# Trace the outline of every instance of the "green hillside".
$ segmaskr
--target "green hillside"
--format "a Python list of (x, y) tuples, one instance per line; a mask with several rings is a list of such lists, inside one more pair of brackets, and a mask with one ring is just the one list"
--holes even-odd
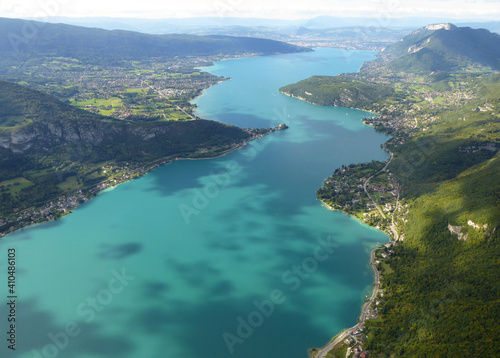
[(290, 96), (299, 98), (312, 103), (327, 106), (336, 106), (356, 108), (367, 108), (371, 103), (396, 97), (396, 93), (392, 87), (371, 84), (343, 76), (314, 76), (303, 81), (280, 88), (280, 92)]
[[(314, 77), (283, 88), (283, 92), (318, 104), (357, 107), (375, 112), (381, 115), (365, 119), (365, 123), (393, 137), (384, 146), (394, 155), (386, 170), (383, 162), (353, 164), (336, 170), (318, 191), (318, 198), (333, 208), (347, 212), (364, 222), (385, 231), (399, 241), (377, 255), (377, 267), (383, 277), (379, 294), (362, 336), (356, 339), (370, 357), (499, 357), (500, 307), (500, 152), (500, 76), (490, 69), (498, 69), (500, 62), (500, 36), (483, 30), (441, 25), (427, 27), (415, 32), (384, 50), (378, 59), (364, 65), (359, 73), (332, 77)], [(346, 345), (340, 344), (334, 348), (333, 356), (345, 356)]]
[(12, 127), (23, 124), (50, 119), (51, 120), (96, 120), (109, 121), (111, 119), (88, 112), (79, 110), (72, 106), (62, 103), (55, 98), (46, 94), (37, 91), (31, 90), (23, 86), (0, 80), (0, 127)]
[[(252, 132), (220, 123), (207, 120), (151, 122), (117, 120), (88, 112), (65, 104), (43, 93), (12, 83), (1, 81), (0, 86), (0, 207), (0, 217), (7, 218), (17, 211), (33, 206), (39, 206), (62, 195), (81, 190), (93, 192), (97, 184), (111, 180), (122, 181), (148, 170), (153, 165), (177, 158), (201, 158), (219, 155), (242, 145), (255, 134), (267, 132), (256, 130)], [(103, 167), (115, 167), (115, 174)], [(9, 228), (3, 225), (2, 231)]]
[[(392, 218), (400, 240), (392, 249), (394, 253), (388, 256), (379, 267), (384, 277), (382, 281), (383, 296), (379, 296), (376, 319), (366, 322), (368, 338), (364, 345), (373, 357), (473, 357), (498, 355), (498, 346), (495, 342), (500, 331), (500, 267), (498, 259), (500, 252), (500, 119), (500, 84), (498, 76), (468, 79), (467, 88), (479, 86), (475, 91), (478, 97), (460, 105), (423, 107), (426, 101), (381, 105), (387, 115), (399, 114), (393, 119), (370, 119), (369, 123), (377, 123), (377, 129), (395, 136), (386, 145), (395, 155), (386, 172), (376, 176), (371, 182), (378, 187), (390, 187), (386, 190), (371, 188), (371, 195), (387, 215), (383, 220), (364, 195), (363, 189), (358, 188), (365, 164), (350, 166), (348, 173), (360, 172), (359, 178), (347, 178), (351, 190), (341, 190), (330, 183), (346, 182), (346, 176), (337, 171), (318, 192), (318, 197), (330, 205), (343, 210), (374, 226), (383, 228), (392, 235), (391, 224)], [(399, 190), (399, 200), (388, 191)], [(352, 199), (363, 203), (351, 204)], [(417, 128), (412, 127), (415, 122), (420, 123)]]

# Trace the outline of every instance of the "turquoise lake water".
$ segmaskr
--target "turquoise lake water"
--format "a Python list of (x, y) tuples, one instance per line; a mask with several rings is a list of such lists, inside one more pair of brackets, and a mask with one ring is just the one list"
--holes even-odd
[[(305, 358), (309, 347), (321, 347), (343, 328), (354, 325), (374, 279), (369, 264), (369, 251), (377, 244), (388, 240), (386, 235), (363, 225), (343, 214), (324, 209), (314, 194), (326, 177), (343, 164), (387, 159), (389, 155), (379, 147), (388, 138), (361, 123), (361, 118), (368, 114), (359, 110), (315, 106), (280, 94), (277, 88), (314, 75), (329, 75), (357, 71), (363, 62), (373, 58), (374, 53), (333, 49), (319, 49), (314, 52), (220, 61), (205, 71), (232, 78), (207, 90), (197, 100), (199, 116), (245, 127), (272, 127), (283, 121), (291, 128), (270, 135), (224, 157), (210, 160), (174, 162), (100, 195), (60, 220), (19, 231), (0, 241), (0, 254), (6, 257), (8, 248), (15, 248), (17, 257), (17, 350), (7, 351), (5, 339), (0, 349), (1, 357), (135, 358), (142, 357), (240, 358), (273, 357)], [(0, 284), (7, 287), (6, 260), (0, 261)], [(0, 322), (1, 330), (8, 330), (6, 305), (2, 304)], [(7, 289), (1, 290), (4, 301)]]

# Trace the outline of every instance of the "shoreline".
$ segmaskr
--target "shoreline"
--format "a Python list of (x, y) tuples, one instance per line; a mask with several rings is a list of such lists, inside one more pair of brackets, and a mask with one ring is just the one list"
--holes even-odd
[(380, 116), (380, 114), (362, 108), (352, 107), (333, 106), (327, 105), (321, 105), (310, 101), (302, 97), (298, 96), (279, 90), (280, 93), (289, 97), (301, 100), (301, 101), (314, 105), (324, 107), (332, 107), (341, 108), (354, 109), (368, 113), (369, 113), (375, 116)]
[(358, 329), (364, 325), (366, 321), (370, 319), (366, 317), (368, 313), (368, 310), (373, 302), (376, 298), (378, 294), (380, 283), (380, 274), (375, 265), (375, 252), (380, 249), (384, 246), (382, 245), (371, 250), (370, 255), (370, 264), (374, 272), (374, 276), (375, 280), (374, 284), (375, 286), (370, 297), (362, 306), (361, 314), (358, 318), (358, 323), (351, 327), (344, 329), (338, 334), (331, 339), (326, 345), (321, 348), (313, 348), (309, 349), (309, 358), (324, 358), (333, 348), (344, 340), (348, 336), (354, 331)]
[[(371, 318), (367, 318), (368, 310), (378, 294), (380, 283), (380, 274), (375, 264), (375, 255), (376, 251), (382, 249), (387, 244), (381, 244), (370, 251), (370, 265), (374, 273), (374, 286), (370, 298), (363, 303), (360, 314), (357, 318), (358, 323), (351, 327), (343, 329), (341, 332), (334, 336), (332, 338), (327, 344), (320, 348), (310, 348), (308, 351), (309, 358), (325, 358), (328, 353), (354, 331), (364, 324), (364, 323)], [(323, 207), (324, 207), (331, 211), (338, 211), (352, 218), (364, 226), (366, 226), (384, 233), (389, 237), (390, 243), (394, 243), (397, 238), (392, 236), (396, 233), (391, 229), (387, 232), (381, 229), (368, 224), (356, 216), (341, 209), (337, 209), (320, 200)], [(394, 157), (394, 154), (388, 150), (386, 145), (393, 137), (392, 137), (380, 146), (391, 156), (386, 162), (384, 169), (390, 164)], [(321, 105), (308, 101), (307, 99), (284, 92), (280, 90), (279, 92), (289, 97), (298, 99), (307, 103), (320, 106)], [(341, 108), (349, 108), (358, 110), (369, 113), (375, 116), (380, 116), (380, 114), (360, 108), (344, 107), (338, 107)], [(363, 119), (362, 121), (363, 124), (368, 126)], [(376, 132), (381, 132), (380, 131), (374, 128)], [(365, 190), (366, 192), (366, 186), (364, 186)], [(331, 106), (335, 107), (339, 106)]]
[[(76, 209), (81, 205), (91, 200), (98, 195), (104, 192), (123, 184), (139, 178), (162, 166), (169, 164), (176, 161), (189, 160), (207, 160), (220, 158), (245, 147), (251, 142), (255, 140), (260, 139), (273, 132), (283, 130), (276, 127), (263, 134), (254, 134), (248, 139), (239, 144), (234, 147), (225, 150), (217, 155), (209, 157), (192, 158), (188, 157), (166, 157), (156, 160), (144, 167), (144, 169), (138, 173), (133, 173), (129, 179), (116, 183), (110, 184), (111, 179), (106, 180), (86, 189), (80, 189), (75, 192), (63, 194), (46, 202), (40, 207), (30, 207), (23, 210), (19, 215), (22, 215), (33, 209), (41, 209), (50, 202), (57, 204), (61, 203), (69, 197), (78, 195), (79, 203), (64, 208), (62, 212), (58, 212), (59, 215), (55, 217), (50, 217), (31, 223), (24, 223), (22, 219), (18, 220), (21, 224), (12, 230), (5, 233), (0, 233), (0, 240), (4, 239), (13, 233), (39, 225), (56, 221), (71, 214)], [(8, 223), (3, 224), (8, 226)]]
[[(356, 216), (348, 213), (340, 209), (336, 209), (332, 207), (327, 204), (322, 200), (320, 200), (321, 204), (329, 210), (332, 211), (340, 212), (346, 215), (351, 218), (358, 223), (366, 227), (371, 229), (376, 230), (385, 234), (391, 239), (391, 232), (387, 232), (374, 226), (372, 226), (362, 220)], [(392, 242), (392, 241), (393, 240), (389, 241)]]
[[(353, 326), (344, 329), (330, 340), (326, 345), (320, 348), (312, 348), (308, 350), (308, 354), (309, 358), (323, 358), (337, 345), (341, 342), (354, 331), (365, 324), (365, 322), (371, 319), (367, 317), (369, 308), (378, 295), (380, 284), (380, 273), (377, 268), (375, 262), (375, 255), (376, 251), (384, 248), (387, 243), (379, 245), (370, 251), (370, 265), (374, 274), (374, 280), (372, 292), (370, 298), (362, 304), (360, 314), (357, 319), (358, 323)], [(363, 225), (387, 234), (391, 243), (393, 242), (391, 234), (368, 224), (364, 222), (355, 216), (339, 209), (336, 209), (325, 203), (324, 201), (320, 200), (323, 206), (327, 208), (328, 210), (341, 212), (346, 215), (354, 219), (359, 223)]]
[[(328, 353), (354, 331), (358, 329), (365, 324), (365, 322), (372, 319), (368, 317), (368, 310), (378, 295), (380, 283), (380, 273), (377, 268), (375, 262), (375, 255), (376, 251), (384, 248), (387, 243), (378, 246), (371, 250), (370, 255), (370, 265), (374, 273), (374, 286), (370, 298), (363, 303), (360, 314), (357, 319), (357, 324), (351, 327), (344, 329), (330, 340), (326, 345), (320, 348), (311, 348), (308, 352), (309, 358), (325, 358)], [(322, 206), (331, 211), (337, 211), (347, 215), (363, 225), (384, 233), (389, 237), (389, 243), (393, 244), (398, 239), (391, 227), (387, 232), (379, 228), (373, 226), (366, 223), (356, 216), (341, 209), (336, 209), (320, 199)], [(390, 157), (387, 161), (385, 168), (387, 167), (394, 157), (393, 153), (387, 150), (384, 144), (382, 146), (386, 152), (390, 153)]]

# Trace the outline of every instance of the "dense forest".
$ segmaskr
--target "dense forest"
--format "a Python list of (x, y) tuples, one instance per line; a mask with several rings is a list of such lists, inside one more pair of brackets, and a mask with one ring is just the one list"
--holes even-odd
[[(384, 277), (384, 303), (381, 307), (380, 319), (368, 324), (373, 329), (367, 347), (375, 356), (442, 357), (456, 357), (498, 356), (500, 352), (497, 342), (500, 330), (500, 267), (498, 259), (500, 252), (500, 155), (490, 144), (499, 145), (500, 120), (489, 113), (472, 111), (483, 103), (500, 103), (500, 84), (485, 87), (489, 94), (465, 108), (445, 114), (429, 133), (415, 138), (396, 150), (397, 158), (388, 168), (403, 184), (409, 213), (398, 226), (405, 240), (394, 248), (395, 254), (388, 262), (393, 272)], [(459, 234), (450, 231), (449, 225), (455, 227)], [(466, 151), (462, 148), (483, 148)], [(457, 123), (457, 117), (463, 120)]]
[(371, 84), (344, 76), (314, 76), (302, 81), (280, 88), (280, 92), (293, 97), (298, 97), (312, 103), (327, 106), (338, 106), (356, 108), (367, 108), (374, 102), (395, 98), (397, 95), (393, 87)]

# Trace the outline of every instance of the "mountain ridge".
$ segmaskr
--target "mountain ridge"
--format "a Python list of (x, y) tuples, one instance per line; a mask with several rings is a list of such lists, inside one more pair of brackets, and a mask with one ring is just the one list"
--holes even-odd
[(458, 27), (450, 23), (427, 25), (406, 36), (400, 41), (388, 46), (380, 52), (380, 56), (386, 66), (398, 71), (423, 72), (459, 70), (472, 66), (490, 67), (494, 70), (500, 70), (500, 35), (485, 29), (473, 29), (469, 27)]
[(266, 55), (284, 53), (310, 51), (310, 49), (273, 40), (244, 37), (218, 36), (203, 36), (176, 34), (155, 35), (123, 30), (108, 30), (61, 24), (56, 24), (34, 21), (4, 18), (0, 18), (0, 51), (6, 56), (19, 57), (36, 54), (40, 56), (65, 57), (70, 57), (89, 60), (93, 58), (132, 59), (141, 59), (154, 57), (199, 56), (252, 54)]

